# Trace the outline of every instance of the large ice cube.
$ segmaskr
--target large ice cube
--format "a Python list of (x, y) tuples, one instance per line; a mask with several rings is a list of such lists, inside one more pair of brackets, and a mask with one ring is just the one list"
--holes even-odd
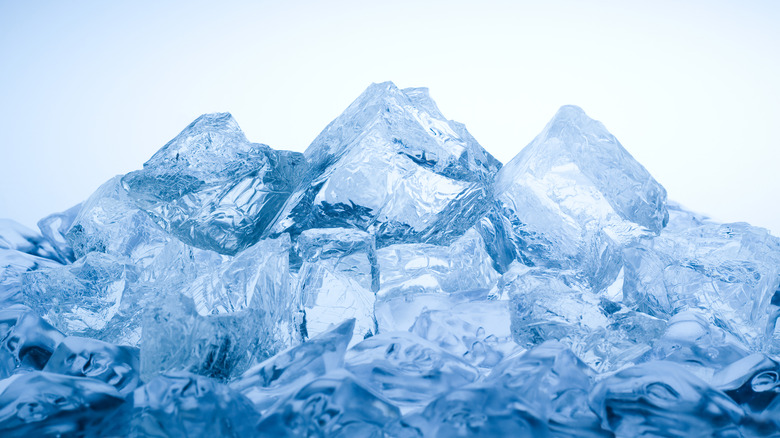
[(475, 141), (462, 125), (446, 120), (428, 95), (426, 89), (399, 89), (391, 82), (372, 85), (320, 134), (306, 150), (305, 155), (310, 164), (310, 170), (300, 186), (288, 201), (272, 231), (277, 233), (287, 231), (295, 235), (308, 228), (341, 227), (354, 227), (375, 231), (378, 246), (400, 241), (447, 242), (461, 234), (477, 220), (487, 206), (488, 188), (500, 164)]
[(66, 436), (95, 438), (105, 436), (126, 436), (129, 419), (123, 407), (125, 400), (113, 387), (100, 381), (87, 378), (66, 376), (39, 371), (34, 371), (29, 373), (19, 374), (7, 379), (0, 381), (0, 433), (3, 437)]
[(345, 368), (382, 395), (401, 405), (414, 405), (429, 401), (440, 394), (476, 381), (479, 376), (478, 371), (471, 365), (436, 346), (408, 332), (394, 332), (381, 334), (365, 340), (353, 347), (347, 352)]
[(722, 224), (708, 222), (701, 225), (676, 232), (664, 232), (658, 237), (627, 248), (625, 252), (625, 280), (623, 285), (624, 301), (651, 315), (667, 318), (687, 309), (700, 312), (717, 325), (725, 329), (753, 349), (772, 348), (772, 342), (780, 346), (780, 341), (772, 340), (774, 321), (770, 314), (778, 306), (771, 302), (780, 285), (780, 240), (772, 236), (765, 230), (742, 223)]
[(379, 271), (373, 235), (354, 229), (335, 228), (306, 230), (299, 237), (297, 243), (297, 252), (302, 261), (297, 280), (296, 295), (300, 297), (305, 314), (306, 336), (315, 336), (323, 332), (333, 324), (337, 324), (347, 318), (355, 318), (355, 343), (376, 333), (376, 324), (374, 320), (374, 310), (375, 294), (379, 287)]
[(48, 372), (79, 377), (87, 377), (102, 381), (116, 388), (122, 395), (126, 395), (134, 390), (140, 384), (139, 373), (139, 350), (133, 347), (119, 346), (89, 338), (73, 337), (66, 337), (58, 346), (46, 364), (43, 370)]
[(233, 437), (253, 436), (253, 428), (257, 420), (257, 416), (250, 403), (245, 397), (226, 386), (206, 377), (179, 372), (166, 374), (156, 377), (135, 391), (132, 398), (133, 407), (132, 436), (149, 437)]
[(399, 410), (389, 402), (362, 385), (347, 373), (342, 370), (319, 378), (303, 387), (292, 396), (276, 405), (271, 411), (264, 415), (256, 430), (261, 436), (285, 437), (318, 436), (346, 438), (359, 436), (376, 437), (381, 436), (384, 426), (400, 417)]
[(143, 170), (129, 173), (121, 180), (131, 197), (140, 208), (149, 212), (159, 225), (183, 241), (194, 246), (227, 254), (233, 254), (255, 243), (276, 215), (292, 191), (305, 166), (305, 161), (301, 153), (274, 150), (266, 145), (250, 143), (229, 113), (214, 113), (200, 116), (144, 164)]
[(42, 315), (57, 328), (70, 335), (93, 337), (110, 342), (122, 342), (132, 339), (132, 334), (127, 331), (123, 320), (137, 309), (128, 308), (123, 297), (132, 293), (130, 285), (136, 277), (135, 269), (118, 258), (103, 253), (91, 252), (73, 264), (27, 272), (23, 279), (23, 290), (27, 304)]
[(261, 411), (274, 403), (282, 396), (288, 394), (313, 380), (330, 372), (342, 368), (346, 349), (353, 336), (355, 320), (350, 318), (335, 327), (303, 343), (274, 356), (248, 370), (230, 386), (246, 395)]
[(377, 250), (380, 272), (380, 289), (377, 295), (375, 315), (380, 331), (406, 331), (411, 327), (418, 316), (425, 310), (442, 310), (450, 308), (457, 303), (485, 299), (500, 277), (492, 265), (492, 261), (486, 251), (481, 237), (472, 229), (448, 246), (443, 246), (428, 244), (396, 244)]
[(620, 268), (619, 257), (620, 247), (640, 237), (659, 233), (668, 220), (665, 191), (598, 121), (590, 119), (579, 107), (563, 106), (538, 136), (497, 173), (495, 187), (496, 203), (491, 213), (480, 227), (487, 240), (496, 242), (494, 253), (504, 270), (512, 259), (520, 260), (525, 264), (576, 270), (597, 289), (612, 283)]
[(421, 313), (409, 331), (438, 345), (450, 353), (476, 366), (489, 369), (494, 366), (510, 353), (520, 348), (513, 340), (510, 325), (511, 320), (508, 301), (503, 300), (493, 300), (489, 301), (475, 301), (458, 304), (449, 309), (439, 310), (428, 310)]
[(590, 406), (601, 418), (603, 427), (621, 436), (739, 436), (738, 427), (743, 417), (743, 410), (721, 391), (716, 390), (675, 363), (658, 361), (645, 363), (622, 371), (599, 382), (591, 394)]

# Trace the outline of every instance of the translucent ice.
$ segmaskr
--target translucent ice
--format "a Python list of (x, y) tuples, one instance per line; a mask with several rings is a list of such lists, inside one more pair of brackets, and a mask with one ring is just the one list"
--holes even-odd
[(373, 236), (365, 232), (353, 229), (335, 228), (306, 230), (298, 237), (297, 252), (302, 261), (297, 280), (296, 295), (300, 297), (305, 314), (306, 336), (316, 336), (333, 324), (337, 324), (347, 318), (355, 318), (356, 342), (377, 332), (374, 316), (375, 294), (379, 287), (379, 270)]
[[(624, 301), (651, 315), (666, 318), (686, 309), (696, 310), (733, 335), (741, 342), (753, 349), (770, 348), (773, 341), (772, 337), (774, 321), (770, 315), (777, 307), (771, 301), (780, 285), (780, 240), (772, 236), (765, 230), (742, 223), (730, 224), (707, 223), (675, 232), (663, 232), (659, 237), (627, 248), (625, 252), (625, 280), (623, 285)], [(771, 334), (769, 339), (764, 338), (767, 331)]]
[(58, 261), (64, 261), (59, 256), (52, 245), (42, 236), (36, 232), (12, 220), (0, 218), (0, 249), (6, 249), (15, 250), (38, 257), (51, 259)]
[(230, 385), (235, 389), (240, 391), (250, 399), (258, 409), (264, 409), (274, 403), (283, 395), (288, 394), (313, 380), (330, 372), (342, 368), (346, 349), (353, 336), (355, 321), (350, 318), (335, 327), (303, 343), (285, 351), (247, 370), (240, 378)]
[(206, 377), (183, 373), (170, 373), (156, 377), (135, 391), (132, 398), (133, 407), (132, 436), (155, 437), (234, 437), (253, 436), (252, 429), (257, 419), (257, 415), (246, 398), (226, 386)]
[(699, 437), (722, 436), (739, 436), (738, 426), (743, 416), (743, 410), (722, 392), (713, 388), (678, 365), (670, 362), (657, 361), (644, 363), (622, 371), (600, 382), (593, 390), (590, 401), (591, 408), (600, 416), (604, 428), (613, 432), (618, 436), (695, 436)]
[(712, 378), (712, 383), (714, 387), (724, 392), (741, 406), (748, 415), (744, 425), (746, 436), (776, 436), (780, 431), (780, 367), (780, 363), (766, 355), (757, 353), (734, 362), (716, 373)]
[(588, 395), (594, 383), (595, 372), (586, 365), (562, 344), (554, 341), (548, 341), (527, 352), (508, 358), (497, 365), (486, 380), (490, 382), (496, 382), (518, 393), (544, 417), (548, 419), (549, 428), (555, 436), (574, 436), (589, 437), (608, 436), (601, 428), (599, 418), (588, 406)]
[(311, 166), (301, 185), (291, 197), (273, 228), (274, 232), (288, 231), (295, 235), (308, 228), (355, 227), (375, 232), (378, 246), (399, 241), (443, 242), (451, 240), (473, 225), (485, 209), (489, 185), (500, 164), (473, 139), (464, 126), (445, 119), (429, 96), (426, 89), (399, 89), (391, 82), (372, 85), (320, 134), (304, 153)]
[(486, 299), (499, 277), (485, 248), (481, 238), (475, 231), (471, 230), (448, 246), (443, 246), (428, 244), (396, 244), (377, 250), (380, 272), (380, 289), (377, 295), (375, 316), (380, 331), (408, 330), (414, 323), (415, 319), (425, 310), (448, 309), (455, 304), (472, 300)]
[(321, 377), (304, 386), (292, 396), (278, 404), (268, 413), (264, 415), (257, 427), (256, 431), (263, 436), (286, 437), (313, 436), (339, 437), (343, 438), (354, 437), (382, 437), (382, 429), (400, 416), (399, 409), (389, 402), (362, 385), (347, 373), (342, 371)]
[(611, 284), (619, 270), (619, 247), (639, 237), (659, 233), (668, 220), (665, 191), (598, 121), (590, 119), (579, 107), (563, 106), (541, 133), (497, 174), (495, 188), (496, 206), (480, 227), (487, 241), (495, 242), (492, 252), (504, 269), (511, 260), (517, 259), (526, 264), (576, 270), (596, 288)]
[(7, 379), (0, 381), (0, 434), (5, 437), (58, 436), (98, 437), (105, 436), (122, 436), (126, 434), (127, 417), (123, 415), (124, 398), (111, 386), (100, 381), (87, 378), (66, 376), (38, 371), (20, 374)]
[(138, 207), (150, 213), (160, 226), (185, 242), (194, 246), (227, 254), (233, 254), (255, 243), (260, 237), (291, 193), (305, 166), (303, 154), (286, 151), (276, 151), (265, 145), (248, 142), (235, 120), (228, 112), (202, 115), (155, 154), (144, 166), (143, 170), (129, 173), (121, 180)]
[(18, 370), (42, 370), (60, 342), (66, 337), (24, 305), (14, 305), (0, 309), (0, 379), (7, 377)]
[(139, 374), (139, 352), (137, 348), (116, 345), (88, 338), (74, 337), (67, 337), (61, 341), (47, 363), (43, 370), (48, 372), (72, 376), (92, 378), (106, 383), (116, 388), (122, 395), (126, 395), (140, 385)]
[(38, 227), (43, 235), (53, 247), (62, 260), (70, 262), (75, 261), (75, 255), (72, 247), (66, 238), (66, 234), (72, 225), (78, 214), (81, 209), (81, 203), (63, 212), (52, 214), (38, 221)]
[(469, 364), (434, 345), (407, 332), (382, 333), (365, 340), (350, 349), (347, 353), (345, 367), (362, 381), (367, 383), (375, 390), (391, 400), (402, 405), (412, 405), (428, 401), (440, 394), (476, 381), (479, 376), (478, 371)]

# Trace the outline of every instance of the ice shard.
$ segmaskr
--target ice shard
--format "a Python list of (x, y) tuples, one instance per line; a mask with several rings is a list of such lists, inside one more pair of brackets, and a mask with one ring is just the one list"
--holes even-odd
[(355, 343), (364, 338), (374, 335), (377, 331), (374, 315), (375, 294), (379, 287), (379, 273), (374, 236), (360, 230), (339, 228), (305, 230), (297, 239), (297, 253), (302, 262), (298, 275), (295, 293), (300, 299), (305, 315), (305, 324), (306, 336), (315, 336), (323, 332), (333, 324), (337, 324), (347, 318), (355, 318)]
[(296, 235), (308, 228), (354, 227), (366, 230), (376, 235), (378, 247), (401, 241), (415, 241), (445, 243), (457, 237), (470, 227), (483, 214), (493, 175), (501, 165), (475, 141), (462, 125), (445, 119), (425, 89), (399, 89), (391, 82), (372, 85), (359, 97), (315, 139), (304, 154), (310, 165), (307, 175), (286, 204), (272, 230), (277, 233), (286, 232)]
[(204, 114), (193, 122), (145, 163), (143, 170), (132, 172), (123, 177), (122, 183), (137, 206), (150, 214), (161, 227), (186, 243), (197, 247), (231, 255), (257, 242), (289, 196), (306, 167), (303, 155), (295, 152), (273, 150), (269, 146), (249, 142), (230, 113)]
[(620, 268), (620, 248), (643, 236), (657, 235), (668, 221), (665, 190), (622, 146), (599, 122), (591, 119), (578, 107), (563, 106), (538, 136), (497, 173), (494, 191), (496, 204), (479, 227), (488, 242), (494, 243), (490, 251), (504, 270), (512, 260), (519, 260), (526, 264), (566, 270), (576, 270), (596, 288), (604, 287), (614, 280)]
[(50, 242), (36, 232), (12, 220), (0, 218), (0, 249), (19, 251), (33, 256), (50, 259), (61, 262), (65, 262), (59, 256)]
[(56, 252), (63, 261), (70, 262), (75, 261), (75, 255), (72, 247), (66, 238), (66, 234), (72, 225), (78, 214), (81, 209), (82, 204), (78, 204), (63, 212), (55, 213), (45, 217), (38, 221), (37, 225), (42, 235), (53, 247)]

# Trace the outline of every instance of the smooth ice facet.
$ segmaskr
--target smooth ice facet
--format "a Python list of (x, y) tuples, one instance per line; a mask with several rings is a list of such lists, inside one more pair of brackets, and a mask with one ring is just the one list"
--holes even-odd
[(18, 370), (42, 370), (47, 363), (60, 342), (65, 338), (63, 334), (25, 306), (13, 305), (0, 310), (0, 380), (14, 373)]
[(355, 343), (377, 332), (374, 318), (375, 294), (379, 287), (379, 270), (373, 235), (354, 229), (335, 228), (306, 230), (298, 237), (297, 252), (302, 262), (297, 279), (296, 296), (300, 297), (302, 306), (305, 313), (306, 336), (315, 336), (323, 332), (329, 327), (342, 321), (347, 318), (355, 318)]

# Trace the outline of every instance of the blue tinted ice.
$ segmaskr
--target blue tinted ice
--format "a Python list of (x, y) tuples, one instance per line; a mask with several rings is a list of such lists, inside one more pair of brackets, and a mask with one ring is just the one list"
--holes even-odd
[(66, 234), (72, 225), (78, 214), (81, 209), (81, 203), (63, 212), (55, 213), (45, 217), (38, 221), (37, 225), (43, 236), (53, 247), (62, 260), (71, 262), (75, 260), (75, 255), (70, 243), (66, 238)]
[(129, 418), (123, 409), (124, 399), (113, 387), (100, 381), (87, 378), (66, 376), (38, 371), (20, 374), (0, 381), (0, 434), (4, 437), (56, 436), (100, 437), (105, 436), (123, 436), (127, 434), (126, 428)]
[(346, 357), (346, 368), (369, 386), (389, 399), (401, 405), (413, 405), (428, 401), (440, 394), (476, 381), (479, 376), (478, 371), (471, 365), (436, 346), (407, 332), (382, 333), (365, 340), (350, 349)]
[(749, 417), (744, 421), (744, 434), (748, 436), (772, 436), (780, 430), (780, 378), (780, 363), (765, 355), (756, 353), (734, 362), (716, 373), (712, 379), (713, 386), (725, 393), (740, 405)]
[(0, 309), (0, 379), (5, 378), (19, 370), (42, 370), (60, 342), (65, 338), (63, 334), (25, 306), (15, 305)]
[(132, 426), (132, 436), (151, 437), (231, 437), (252, 436), (252, 429), (258, 416), (247, 399), (228, 387), (206, 377), (181, 372), (165, 374), (154, 378), (134, 392), (131, 399), (133, 411)]
[(274, 150), (263, 144), (249, 143), (230, 113), (216, 113), (201, 116), (161, 149), (145, 164), (143, 170), (131, 172), (121, 180), (138, 207), (150, 213), (159, 225), (181, 240), (194, 246), (227, 254), (233, 254), (255, 243), (260, 237), (291, 193), (304, 169), (303, 155), (299, 153)]
[(263, 436), (286, 437), (319, 436), (347, 438), (360, 436), (375, 437), (382, 436), (382, 431), (387, 424), (397, 419), (400, 415), (398, 408), (388, 401), (364, 386), (347, 373), (342, 371), (318, 378), (305, 386), (276, 406), (262, 418), (257, 427), (256, 432)]
[(678, 364), (659, 361), (645, 363), (622, 371), (600, 382), (591, 393), (590, 407), (601, 417), (603, 427), (620, 436), (739, 436), (738, 427), (743, 416), (743, 410), (729, 397), (688, 372)]
[(51, 259), (56, 261), (65, 262), (59, 256), (50, 242), (35, 231), (28, 228), (12, 220), (0, 218), (0, 249), (13, 250), (39, 257)]
[(399, 89), (391, 82), (372, 85), (359, 97), (314, 140), (305, 153), (310, 166), (306, 177), (287, 203), (272, 230), (276, 232), (288, 231), (295, 235), (308, 228), (341, 227), (354, 227), (375, 232), (378, 246), (399, 241), (422, 241), (439, 242), (451, 240), (473, 225), (485, 208), (493, 175), (501, 165), (478, 144), (462, 125), (446, 120), (429, 96), (426, 89)]
[(305, 314), (305, 336), (315, 336), (323, 332), (333, 324), (338, 324), (346, 318), (355, 318), (355, 343), (364, 338), (371, 336), (377, 332), (374, 316), (375, 294), (379, 287), (379, 268), (377, 264), (374, 236), (360, 230), (339, 228), (305, 230), (297, 239), (297, 252), (302, 261), (294, 294), (299, 297)]
[(659, 233), (667, 221), (666, 192), (599, 122), (591, 119), (578, 107), (566, 106), (561, 108), (541, 133), (497, 174), (495, 188), (496, 206), (481, 227), (488, 241), (496, 241), (493, 253), (504, 267), (514, 258), (530, 264), (555, 268), (576, 270), (594, 286), (602, 287), (612, 283), (619, 269), (619, 247), (640, 237)]

